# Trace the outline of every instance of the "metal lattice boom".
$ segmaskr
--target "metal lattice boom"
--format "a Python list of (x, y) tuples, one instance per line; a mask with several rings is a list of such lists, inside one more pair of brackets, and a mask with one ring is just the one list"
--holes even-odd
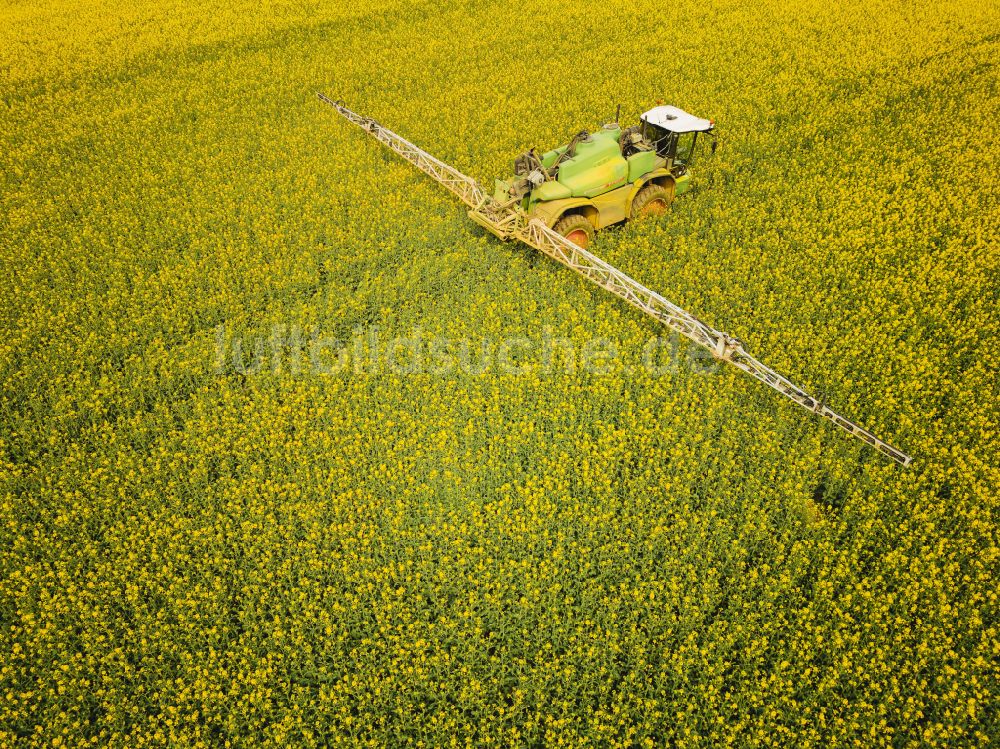
[(356, 114), (343, 104), (318, 93), (320, 99), (333, 107), (344, 117), (443, 185), (470, 207), (469, 216), (502, 239), (519, 239), (569, 268), (593, 283), (621, 298), (641, 311), (711, 352), (714, 357), (727, 362), (761, 381), (802, 407), (830, 421), (902, 465), (910, 465), (911, 458), (861, 426), (840, 415), (749, 354), (738, 339), (714, 329), (689, 313), (551, 229), (538, 219), (530, 219), (517, 207), (498, 203), (474, 180), (439, 160), (370, 118)]

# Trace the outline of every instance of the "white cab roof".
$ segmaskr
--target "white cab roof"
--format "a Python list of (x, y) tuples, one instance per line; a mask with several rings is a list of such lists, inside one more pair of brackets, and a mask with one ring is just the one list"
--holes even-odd
[(713, 123), (709, 120), (698, 118), (676, 107), (667, 105), (668, 106), (658, 106), (644, 113), (641, 117), (643, 121), (672, 132), (681, 133), (696, 131), (701, 132), (713, 129)]

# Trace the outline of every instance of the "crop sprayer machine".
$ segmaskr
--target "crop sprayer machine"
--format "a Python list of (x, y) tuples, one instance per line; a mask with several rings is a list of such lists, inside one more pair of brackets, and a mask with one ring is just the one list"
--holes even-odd
[(502, 240), (517, 239), (533, 247), (709, 351), (713, 356), (755, 377), (800, 406), (828, 420), (900, 464), (908, 466), (912, 458), (832, 409), (750, 355), (737, 338), (716, 330), (586, 250), (598, 230), (629, 219), (663, 213), (674, 197), (689, 189), (689, 169), (699, 134), (711, 135), (715, 123), (691, 115), (673, 106), (657, 106), (643, 114), (638, 125), (622, 129), (617, 121), (603, 125), (596, 133), (580, 132), (566, 145), (540, 154), (533, 148), (514, 161), (514, 176), (497, 181), (492, 195), (476, 182), (370, 118), (359, 115), (319, 92), (318, 97), (355, 125), (436, 180), (466, 204), (470, 218)]

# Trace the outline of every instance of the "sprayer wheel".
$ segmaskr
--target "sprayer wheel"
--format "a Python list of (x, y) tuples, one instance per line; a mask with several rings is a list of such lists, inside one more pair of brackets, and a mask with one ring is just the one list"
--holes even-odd
[(565, 237), (582, 248), (586, 249), (594, 238), (595, 234), (594, 227), (586, 217), (580, 214), (570, 214), (559, 219), (553, 227), (553, 230)]
[(641, 217), (663, 215), (674, 198), (674, 192), (672, 182), (668, 187), (651, 183), (641, 188), (633, 200), (631, 211), (631, 218), (636, 219)]

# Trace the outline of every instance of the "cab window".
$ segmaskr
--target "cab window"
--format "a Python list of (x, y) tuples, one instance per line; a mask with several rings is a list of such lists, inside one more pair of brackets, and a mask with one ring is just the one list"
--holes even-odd
[(686, 165), (690, 164), (694, 154), (694, 150), (697, 137), (697, 131), (679, 134), (676, 150), (676, 155), (675, 160)]

